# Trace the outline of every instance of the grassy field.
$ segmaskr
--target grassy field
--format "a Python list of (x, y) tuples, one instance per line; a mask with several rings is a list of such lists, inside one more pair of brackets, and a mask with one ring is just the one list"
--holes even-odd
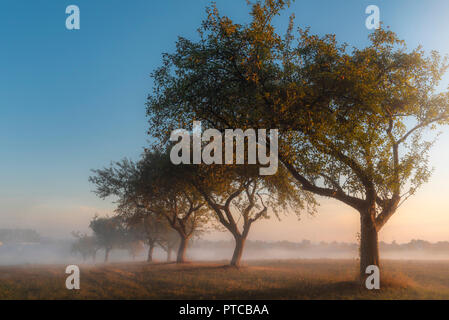
[(169, 264), (123, 263), (113, 263), (106, 265), (81, 265), (81, 290), (66, 290), (65, 285), (65, 265), (40, 266), (31, 265), (0, 267), (0, 299), (239, 299), (404, 299), (449, 299), (449, 261), (384, 261), (382, 272), (381, 290), (376, 292), (366, 292), (360, 289), (354, 281), (357, 271), (357, 260), (272, 260), (268, 261), (252, 261), (238, 269), (226, 267), (224, 263), (191, 263), (184, 265)]

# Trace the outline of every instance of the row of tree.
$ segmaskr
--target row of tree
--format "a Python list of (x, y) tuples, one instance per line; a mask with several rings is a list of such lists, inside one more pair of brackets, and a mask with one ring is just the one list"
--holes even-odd
[[(391, 30), (379, 29), (370, 35), (370, 44), (364, 48), (349, 50), (346, 44), (339, 45), (334, 35), (316, 36), (305, 30), (293, 31), (293, 16), (285, 37), (277, 34), (272, 20), (290, 3), (285, 0), (266, 0), (252, 5), (251, 20), (248, 24), (236, 24), (228, 17), (220, 15), (216, 7), (208, 8), (208, 17), (201, 26), (198, 41), (179, 38), (174, 53), (164, 55), (162, 66), (153, 73), (154, 91), (148, 98), (147, 110), (154, 147), (147, 150), (137, 163), (126, 160), (103, 170), (97, 170), (91, 180), (97, 187), (96, 191), (101, 197), (114, 196), (118, 198), (118, 212), (122, 215), (154, 215), (163, 219), (178, 233), (180, 240), (177, 260), (182, 263), (189, 238), (212, 217), (235, 238), (236, 245), (231, 264), (238, 265), (246, 238), (253, 223), (268, 216), (268, 211), (290, 207), (297, 213), (305, 208), (312, 212), (318, 196), (341, 201), (359, 213), (361, 225), (360, 238), (360, 272), (363, 280), (368, 265), (379, 265), (378, 233), (405, 200), (429, 179), (428, 153), (433, 142), (431, 131), (449, 122), (449, 94), (437, 92), (439, 82), (448, 64), (435, 51), (428, 57), (421, 48), (410, 50)], [(171, 165), (168, 155), (170, 134), (174, 129), (187, 128), (194, 121), (202, 121), (205, 127), (223, 132), (227, 129), (279, 129), (279, 170), (275, 176), (259, 177), (257, 166), (243, 165)]]
[(73, 235), (76, 239), (72, 246), (72, 253), (81, 255), (84, 261), (91, 258), (95, 261), (97, 253), (100, 249), (105, 252), (104, 262), (108, 262), (111, 250), (116, 249), (126, 249), (134, 259), (144, 248), (145, 244), (148, 248), (147, 262), (153, 262), (153, 256), (154, 248), (158, 246), (167, 252), (167, 261), (171, 261), (171, 254), (179, 242), (178, 236), (162, 221), (157, 217), (137, 214), (132, 216), (127, 216), (101, 217), (95, 216), (90, 223), (90, 227), (93, 232), (91, 236), (84, 233), (77, 232), (73, 232)]
[(147, 150), (139, 162), (124, 160), (104, 169), (96, 170), (90, 181), (96, 185), (96, 193), (103, 198), (115, 195), (117, 202), (117, 215), (134, 228), (143, 229), (147, 237), (147, 243), (151, 248), (159, 236), (167, 233), (166, 228), (169, 227), (176, 232), (180, 240), (176, 262), (184, 263), (187, 246), (193, 235), (199, 235), (209, 228), (217, 228), (228, 231), (235, 240), (235, 248), (230, 265), (239, 266), (245, 243), (251, 227), (255, 222), (269, 217), (269, 211), (279, 216), (279, 210), (287, 212), (304, 208), (307, 194), (303, 193), (286, 170), (282, 169), (274, 176), (259, 176), (257, 165), (200, 165), (196, 166), (172, 164), (168, 150)]

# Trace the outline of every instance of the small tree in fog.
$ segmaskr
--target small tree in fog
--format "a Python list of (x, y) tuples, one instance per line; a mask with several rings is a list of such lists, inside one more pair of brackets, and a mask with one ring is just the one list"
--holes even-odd
[(90, 236), (84, 233), (78, 232), (72, 232), (72, 234), (77, 240), (72, 244), (71, 251), (74, 254), (80, 254), (84, 262), (89, 258), (92, 258), (95, 263), (96, 258), (96, 254), (99, 249), (98, 245), (97, 240), (94, 236)]
[(169, 228), (169, 230), (168, 228), (158, 243), (161, 248), (167, 253), (167, 262), (171, 261), (172, 252), (180, 245), (180, 238), (175, 229)]
[(119, 248), (123, 246), (124, 243), (126, 243), (126, 231), (119, 219), (115, 217), (101, 217), (95, 216), (91, 221), (89, 226), (92, 230), (99, 246), (105, 250), (105, 255), (104, 262), (108, 262), (109, 258), (110, 251), (115, 248)]
[(144, 245), (143, 241), (139, 240), (135, 240), (135, 241), (128, 242), (125, 247), (132, 259), (135, 260), (137, 256), (139, 256), (144, 250)]
[(138, 241), (143, 241), (148, 247), (147, 262), (152, 262), (154, 249), (158, 245), (163, 244), (167, 236), (171, 229), (167, 222), (162, 217), (133, 204), (126, 203), (126, 199), (122, 199), (121, 204), (117, 210), (120, 216), (123, 219), (129, 233)]

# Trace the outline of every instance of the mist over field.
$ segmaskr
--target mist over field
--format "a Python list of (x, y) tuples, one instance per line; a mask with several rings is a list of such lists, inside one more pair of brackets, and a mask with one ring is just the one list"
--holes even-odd
[[(13, 265), (40, 264), (80, 264), (84, 263), (91, 264), (95, 263), (100, 264), (104, 261), (104, 250), (98, 250), (95, 261), (91, 258), (83, 260), (80, 255), (72, 252), (72, 247), (75, 242), (74, 237), (60, 238), (62, 239), (43, 237), (33, 230), (23, 229), (2, 229), (0, 233), (0, 265), (4, 266)], [(341, 242), (313, 242), (306, 240), (300, 242), (280, 241), (255, 241), (249, 240), (246, 245), (246, 249), (243, 256), (243, 262), (251, 260), (278, 260), (301, 259), (358, 259), (358, 244)], [(414, 240), (403, 244), (379, 242), (383, 259), (424, 260), (449, 260), (449, 242), (441, 242), (435, 243), (419, 240)], [(226, 263), (232, 255), (234, 248), (234, 242), (230, 240), (215, 241), (199, 239), (194, 239), (187, 251), (187, 258), (191, 261), (213, 261)], [(112, 250), (109, 258), (109, 262), (146, 261), (148, 246), (142, 246), (133, 257), (127, 249), (116, 249)], [(167, 258), (166, 252), (159, 247), (155, 247), (153, 258), (157, 261), (165, 262)]]

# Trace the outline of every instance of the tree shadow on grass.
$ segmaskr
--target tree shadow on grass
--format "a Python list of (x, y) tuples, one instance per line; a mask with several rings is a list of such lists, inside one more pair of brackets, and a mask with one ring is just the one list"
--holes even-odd
[(326, 299), (337, 299), (345, 297), (357, 296), (363, 292), (360, 286), (356, 281), (346, 281), (327, 283), (310, 283), (305, 281), (291, 283), (290, 285), (276, 288), (264, 288), (253, 290), (243, 290), (239, 289), (224, 293), (216, 293), (215, 295), (218, 299), (257, 300), (290, 300), (315, 299), (319, 300)]
[[(215, 293), (216, 299), (230, 299), (243, 300), (247, 299), (264, 300), (314, 300), (369, 299), (381, 299), (385, 292), (403, 291), (406, 288), (400, 283), (388, 283), (382, 286), (380, 290), (368, 290), (362, 286), (358, 280), (333, 281), (325, 282), (321, 280), (304, 280), (300, 281), (294, 281), (286, 285), (275, 288), (264, 288), (248, 290), (238, 289), (226, 292)], [(407, 286), (408, 289), (413, 289), (413, 286)]]
[[(204, 272), (220, 270), (227, 271), (225, 270), (236, 271), (241, 271), (246, 269), (246, 267), (239, 267), (239, 268), (232, 266), (228, 264), (219, 264), (201, 265), (197, 265), (193, 263), (186, 263), (180, 264), (172, 263), (174, 264), (170, 264), (174, 267), (171, 271), (179, 271)], [(166, 270), (169, 271), (169, 269)]]

